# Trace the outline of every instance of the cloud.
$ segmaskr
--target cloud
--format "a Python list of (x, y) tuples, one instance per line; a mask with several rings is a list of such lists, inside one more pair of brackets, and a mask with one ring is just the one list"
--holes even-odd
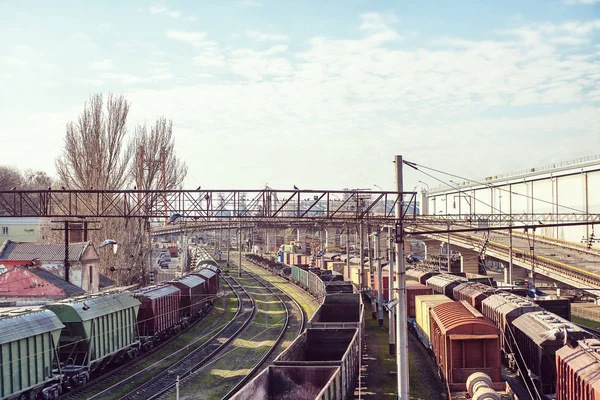
[(114, 28), (115, 26), (114, 24), (110, 23), (100, 23), (98, 26), (101, 28), (105, 29)]
[(262, 7), (263, 5), (263, 3), (259, 1), (253, 0), (240, 0), (236, 2), (237, 4), (248, 7)]
[(196, 46), (201, 46), (207, 44), (204, 40), (207, 34), (203, 32), (195, 32), (173, 31), (169, 31), (166, 36), (169, 38), (184, 42), (191, 45)]
[(115, 80), (119, 81), (124, 84), (154, 83), (161, 81), (169, 80), (173, 79), (173, 75), (167, 72), (163, 71), (146, 76), (135, 75), (127, 73), (107, 73), (103, 74), (103, 78), (110, 80)]
[(600, 2), (600, 0), (564, 0), (563, 3), (569, 5), (574, 5), (581, 4), (585, 5), (594, 4), (598, 2)]
[(170, 17), (175, 19), (179, 18), (182, 14), (178, 11), (172, 10), (164, 6), (150, 6), (149, 10), (151, 14), (156, 15), (162, 14)]
[(185, 18), (187, 21), (193, 22), (196, 22), (197, 20), (197, 18), (193, 16), (189, 16)]
[(255, 31), (248, 30), (246, 33), (247, 36), (252, 39), (259, 42), (269, 41), (278, 42), (283, 41), (287, 41), (289, 38), (289, 36), (281, 34), (265, 34)]
[(197, 66), (205, 68), (218, 68), (224, 66), (226, 62), (225, 57), (221, 52), (217, 46), (211, 46), (206, 49), (201, 53), (193, 58), (193, 63)]
[(11, 66), (15, 67), (19, 67), (27, 65), (27, 61), (24, 59), (18, 57), (12, 56), (7, 56), (3, 59), (5, 64)]
[(115, 68), (115, 67), (111, 60), (107, 59), (103, 59), (105, 60), (100, 60), (92, 63), (88, 66), (92, 69), (103, 70), (110, 70)]
[(384, 15), (374, 12), (369, 12), (361, 15), (362, 22), (360, 26), (360, 30), (367, 32), (370, 34), (371, 39), (378, 41), (387, 41), (396, 40), (401, 38), (396, 31), (389, 26), (398, 22), (398, 19), (393, 15)]

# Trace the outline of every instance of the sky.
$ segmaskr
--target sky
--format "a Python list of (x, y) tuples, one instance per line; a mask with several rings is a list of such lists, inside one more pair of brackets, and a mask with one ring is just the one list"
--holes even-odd
[[(177, 155), (189, 165), (186, 188), (257, 189), (267, 185), (277, 189), (338, 189), (347, 188), (394, 189), (394, 156), (471, 179), (600, 154), (600, 0), (456, 1), (352, 0), (303, 1), (265, 0), (162, 1), (0, 1), (0, 164), (25, 169), (42, 169), (55, 177), (55, 159), (61, 154), (66, 123), (76, 120), (90, 94), (124, 94), (132, 104), (128, 122), (130, 132), (137, 123), (152, 123), (159, 115), (173, 120)], [(405, 189), (440, 183), (416, 170), (405, 170)]]

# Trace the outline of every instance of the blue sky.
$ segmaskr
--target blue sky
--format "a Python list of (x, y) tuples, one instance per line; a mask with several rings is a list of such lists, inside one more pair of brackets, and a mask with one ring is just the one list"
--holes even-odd
[[(202, 1), (100, 1), (59, 1), (0, 1), (0, 129), (3, 164), (54, 172), (54, 160), (60, 155), (66, 122), (76, 119), (89, 94), (110, 92), (127, 95), (132, 104), (128, 127), (163, 115), (174, 120), (177, 154), (189, 164), (188, 187), (241, 188), (273, 187), (286, 189), (293, 184), (303, 188), (393, 187), (393, 155), (475, 179), (485, 176), (600, 153), (600, 0), (489, 1), (268, 1), (264, 0)], [(418, 180), (434, 181), (413, 171), (407, 171), (407, 186), (414, 186)]]

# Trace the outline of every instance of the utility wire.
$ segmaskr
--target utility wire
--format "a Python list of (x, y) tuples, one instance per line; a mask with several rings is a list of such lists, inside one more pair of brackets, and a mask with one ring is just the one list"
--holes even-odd
[(500, 186), (495, 186), (491, 183), (486, 183), (456, 175), (419, 164), (412, 162), (408, 161), (404, 161), (404, 163), (412, 168), (421, 172), (417, 167), (421, 167), (430, 170), (446, 175), (459, 179), (472, 182), (491, 188), (495, 188), (501, 191), (506, 192), (541, 202), (555, 206), (555, 205), (560, 207), (581, 213), (587, 213), (583, 210), (577, 209), (572, 207), (566, 206), (546, 200), (523, 194), (511, 191), (511, 190), (501, 188)]

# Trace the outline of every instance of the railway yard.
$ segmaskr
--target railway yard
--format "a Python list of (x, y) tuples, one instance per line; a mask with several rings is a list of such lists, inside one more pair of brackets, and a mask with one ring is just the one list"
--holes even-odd
[[(0, 319), (3, 331), (14, 330), (19, 322), (13, 341), (29, 342), (25, 331), (37, 318), (49, 318), (47, 328), (35, 328), (33, 334), (44, 335), (39, 329), (46, 329), (56, 339), (60, 326), (66, 326), (71, 333), (83, 322), (84, 336), (74, 343), (69, 336), (59, 335), (59, 341), (48, 336), (49, 344), (56, 349), (64, 376), (55, 376), (39, 386), (29, 397), (4, 396), (7, 399), (235, 399), (267, 398), (386, 399), (396, 398), (396, 359), (389, 349), (388, 319), (379, 324), (370, 311), (377, 308), (377, 271), (372, 275), (366, 269), (361, 279), (356, 266), (338, 273), (333, 270), (340, 266), (340, 255), (330, 253), (320, 261), (324, 268), (308, 267), (306, 255), (284, 253), (285, 263), (263, 255), (233, 252), (230, 261), (215, 261), (204, 247), (190, 246), (191, 272), (170, 281), (132, 291), (108, 291), (106, 294), (80, 297), (26, 310), (7, 308)], [(408, 350), (409, 350), (410, 391), (413, 399), (468, 399), (494, 392), (497, 399), (579, 399), (581, 392), (564, 389), (565, 375), (571, 373), (571, 358), (583, 357), (595, 348), (600, 332), (593, 328), (600, 325), (600, 306), (548, 295), (527, 298), (527, 290), (519, 287), (500, 288), (491, 276), (441, 273), (424, 265), (407, 269)], [(15, 387), (24, 380), (8, 380), (5, 373), (1, 390)], [(3, 359), (3, 370), (24, 371), (33, 365), (17, 367)], [(360, 283), (372, 289), (358, 292)], [(389, 276), (384, 276), (383, 287), (389, 286)], [(93, 329), (86, 328), (85, 321), (92, 320)]]

